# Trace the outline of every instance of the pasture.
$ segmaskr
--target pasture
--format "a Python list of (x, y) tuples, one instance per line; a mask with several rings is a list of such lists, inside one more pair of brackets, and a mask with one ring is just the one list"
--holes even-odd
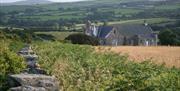
[(174, 67), (180, 68), (180, 47), (175, 47), (161, 46), (153, 47), (137, 46), (119, 46), (117, 47), (96, 47), (96, 50), (99, 51), (103, 52), (106, 51), (110, 51), (124, 55), (127, 55), (128, 56), (130, 60), (137, 62), (149, 61), (150, 59), (153, 63), (160, 64), (165, 64), (166, 67), (171, 67), (176, 66)]
[(77, 32), (34, 32), (37, 34), (41, 34), (50, 35), (54, 36), (57, 40), (63, 40), (67, 37), (72, 34), (79, 33)]
[[(148, 19), (136, 19), (128, 20), (116, 21), (112, 21), (108, 22), (109, 25), (118, 24), (143, 24), (144, 22), (144, 20), (146, 20), (146, 22), (148, 22), (150, 24), (156, 24), (166, 22), (174, 22), (175, 20), (176, 19), (162, 18), (146, 18)], [(86, 25), (82, 24), (76, 24), (76, 28), (81, 28)], [(103, 25), (103, 22), (98, 22), (98, 25)]]

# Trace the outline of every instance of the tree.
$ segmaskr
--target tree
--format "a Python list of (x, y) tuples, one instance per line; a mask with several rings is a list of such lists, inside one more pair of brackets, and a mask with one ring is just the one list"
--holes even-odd
[(107, 20), (106, 22), (105, 20), (103, 23), (103, 26), (107, 26), (108, 24)]
[(85, 35), (86, 34), (82, 34), (78, 33), (80, 34), (74, 34), (70, 35), (66, 38), (65, 39), (65, 40), (69, 40), (70, 41), (74, 44), (82, 44), (93, 45), (94, 46), (99, 45), (99, 42), (97, 38)]
[(178, 45), (177, 40), (177, 36), (172, 30), (166, 29), (167, 30), (160, 31), (159, 36), (158, 35), (161, 45)]

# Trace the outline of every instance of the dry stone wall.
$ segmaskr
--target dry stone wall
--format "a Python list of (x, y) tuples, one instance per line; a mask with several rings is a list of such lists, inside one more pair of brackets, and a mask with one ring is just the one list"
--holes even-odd
[(60, 91), (59, 86), (59, 84), (55, 77), (47, 75), (45, 71), (39, 68), (39, 64), (38, 66), (37, 61), (38, 56), (34, 53), (31, 47), (32, 46), (27, 45), (27, 46), (23, 48), (23, 49), (18, 52), (18, 54), (26, 59), (27, 69), (26, 69), (20, 74), (9, 75), (8, 79), (9, 85), (11, 88), (10, 87), (9, 91)]

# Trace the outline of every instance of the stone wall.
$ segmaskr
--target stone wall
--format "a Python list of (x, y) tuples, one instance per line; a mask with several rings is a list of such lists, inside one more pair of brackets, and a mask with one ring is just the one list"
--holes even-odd
[[(59, 86), (59, 84), (55, 77), (47, 75), (45, 70), (40, 69), (39, 65), (36, 64), (38, 60), (37, 61), (37, 57), (28, 44), (27, 46), (18, 52), (18, 54), (26, 59), (25, 61), (27, 62), (27, 68), (20, 74), (9, 75), (8, 79), (8, 83), (10, 87), (9, 91), (60, 91)], [(31, 59), (33, 60), (28, 60)]]

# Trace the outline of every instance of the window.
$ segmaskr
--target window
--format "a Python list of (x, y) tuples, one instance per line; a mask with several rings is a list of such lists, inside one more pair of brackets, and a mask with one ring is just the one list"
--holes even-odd
[(116, 34), (116, 30), (114, 30), (114, 34)]

